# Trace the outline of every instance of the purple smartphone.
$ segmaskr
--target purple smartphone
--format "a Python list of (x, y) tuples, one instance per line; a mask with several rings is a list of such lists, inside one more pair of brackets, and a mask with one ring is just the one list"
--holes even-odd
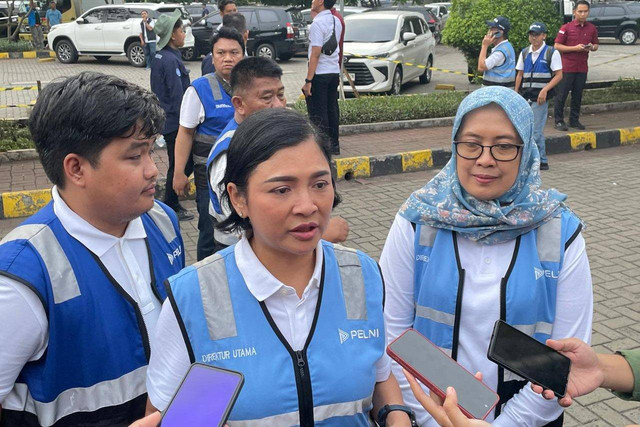
[(164, 413), (161, 422), (162, 427), (189, 426), (193, 427), (206, 426), (223, 426), (227, 419), (245, 380), (242, 373), (214, 367), (198, 363), (193, 363)]

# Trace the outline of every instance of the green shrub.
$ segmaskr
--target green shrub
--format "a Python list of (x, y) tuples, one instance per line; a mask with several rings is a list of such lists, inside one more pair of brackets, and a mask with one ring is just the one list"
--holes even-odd
[(30, 41), (20, 40), (15, 42), (5, 39), (0, 39), (0, 52), (19, 52), (30, 51), (34, 50), (32, 45)]
[(12, 122), (0, 120), (0, 152), (19, 149), (35, 148), (28, 128)]
[(640, 79), (621, 79), (614, 83), (612, 87), (615, 92), (622, 93), (633, 93), (640, 94)]
[(443, 42), (459, 49), (464, 55), (467, 60), (470, 73), (476, 73), (477, 67), (477, 60), (480, 50), (482, 40), (488, 30), (486, 21), (491, 20), (498, 16), (505, 16), (510, 20), (511, 26), (508, 37), (517, 53), (529, 44), (528, 39), (528, 29), (531, 23), (535, 21), (545, 22), (548, 29), (548, 37), (547, 42), (552, 44), (556, 34), (562, 23), (562, 17), (556, 9), (555, 3), (550, 0), (454, 0), (443, 34)]

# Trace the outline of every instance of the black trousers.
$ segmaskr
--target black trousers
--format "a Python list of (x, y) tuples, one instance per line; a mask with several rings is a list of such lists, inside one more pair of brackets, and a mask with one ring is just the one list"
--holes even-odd
[[(179, 202), (178, 197), (173, 188), (173, 178), (175, 166), (175, 143), (178, 131), (176, 131), (163, 135), (165, 140), (169, 164), (167, 172), (164, 202), (175, 211), (177, 211), (179, 207)], [(190, 155), (185, 168), (185, 175), (190, 176), (193, 171), (193, 162)]]
[(556, 123), (564, 120), (564, 110), (566, 99), (570, 91), (572, 93), (569, 122), (571, 124), (578, 122), (580, 114), (582, 95), (587, 79), (587, 73), (563, 73), (563, 78), (559, 85), (559, 89), (555, 98), (554, 114)]
[(312, 78), (311, 91), (311, 96), (306, 98), (307, 108), (310, 120), (324, 132), (330, 141), (330, 148), (333, 150), (339, 150), (339, 115), (338, 96), (339, 74), (317, 74)]

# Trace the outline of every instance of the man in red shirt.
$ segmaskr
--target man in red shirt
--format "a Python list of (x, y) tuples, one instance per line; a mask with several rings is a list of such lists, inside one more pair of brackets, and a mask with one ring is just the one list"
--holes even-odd
[(583, 131), (585, 127), (579, 121), (582, 93), (587, 79), (589, 51), (597, 51), (599, 43), (596, 27), (587, 21), (591, 5), (585, 0), (577, 0), (574, 7), (574, 20), (561, 27), (556, 38), (554, 47), (562, 53), (563, 78), (560, 84), (560, 89), (555, 101), (555, 128), (564, 131), (569, 130), (564, 120), (564, 105), (570, 90), (572, 94), (571, 107), (569, 121), (569, 126)]

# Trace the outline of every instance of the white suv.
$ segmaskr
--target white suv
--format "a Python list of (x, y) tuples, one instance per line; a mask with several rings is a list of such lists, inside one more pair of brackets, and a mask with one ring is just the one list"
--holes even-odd
[[(428, 69), (433, 66), (435, 45), (435, 40), (422, 15), (418, 12), (400, 11), (375, 11), (345, 16), (344, 58), (343, 58), (345, 70), (354, 82), (357, 91), (370, 93), (387, 92), (393, 95), (399, 95), (402, 84), (416, 78), (425, 84), (431, 81), (432, 71)], [(346, 92), (353, 91), (348, 83), (343, 86)], [(377, 59), (358, 58), (358, 56), (369, 56)], [(427, 68), (419, 68), (414, 65), (426, 65)]]
[(185, 50), (194, 47), (194, 38), (191, 31), (190, 18), (184, 7), (178, 4), (150, 3), (126, 3), (128, 4), (99, 6), (91, 9), (72, 22), (54, 26), (48, 34), (48, 45), (56, 54), (59, 61), (63, 63), (76, 63), (79, 55), (90, 55), (102, 62), (106, 62), (111, 56), (126, 56), (131, 64), (137, 67), (145, 66), (144, 50), (140, 43), (139, 35), (141, 31), (141, 12), (146, 9), (152, 18), (156, 19), (163, 13), (169, 13), (177, 9), (182, 10), (183, 22), (186, 27)]

